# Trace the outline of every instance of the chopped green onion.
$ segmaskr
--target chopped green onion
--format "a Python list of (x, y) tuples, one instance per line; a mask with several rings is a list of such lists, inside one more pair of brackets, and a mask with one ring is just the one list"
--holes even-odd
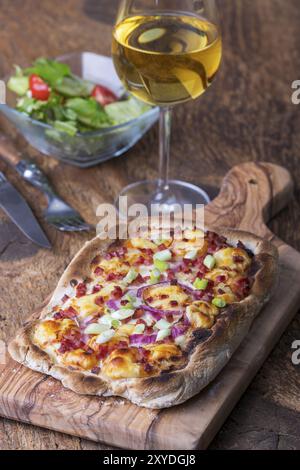
[(210, 269), (210, 270), (214, 268), (216, 264), (216, 259), (211, 255), (207, 255), (204, 260), (203, 264), (209, 269)]
[(154, 261), (154, 265), (156, 269), (157, 269), (161, 272), (164, 272), (168, 270), (169, 266), (169, 264), (168, 263), (164, 261), (158, 260), (155, 259)]
[(223, 308), (226, 307), (227, 304), (224, 299), (218, 298), (217, 297), (213, 299), (212, 304), (217, 307), (219, 308)]
[(157, 283), (159, 282), (161, 274), (159, 270), (158, 269), (154, 269), (151, 273), (150, 276), (150, 281), (152, 284)]
[(88, 335), (91, 334), (97, 335), (102, 333), (110, 329), (110, 327), (108, 324), (104, 324), (94, 323), (89, 325), (85, 328), (84, 333)]
[(102, 324), (109, 325), (110, 328), (112, 324), (112, 319), (111, 315), (105, 314), (105, 315), (101, 317), (98, 321), (98, 322)]
[(111, 326), (115, 329), (117, 329), (121, 324), (121, 322), (119, 320), (115, 319), (114, 318), (111, 322)]
[(102, 332), (104, 333), (99, 334), (96, 340), (97, 345), (98, 344), (102, 344), (107, 342), (111, 339), (112, 339), (115, 334), (115, 332), (113, 329), (109, 329), (109, 330)]
[(125, 276), (123, 280), (126, 284), (130, 284), (131, 283), (137, 278), (138, 274), (138, 272), (134, 269), (130, 269), (126, 276)]
[(172, 258), (172, 254), (170, 250), (162, 250), (164, 251), (160, 251), (154, 254), (153, 258), (155, 259), (153, 260), (166, 261), (170, 261)]
[(198, 251), (199, 250), (196, 249), (192, 250), (186, 253), (186, 256), (185, 254), (184, 259), (190, 260), (193, 261), (197, 258), (198, 252)]
[(134, 315), (135, 310), (131, 309), (121, 309), (112, 313), (111, 316), (113, 319), (122, 320), (126, 319)]
[(145, 328), (145, 324), (138, 324), (137, 326), (136, 324), (135, 330), (134, 328), (133, 334), (142, 334), (144, 332)]
[(194, 283), (195, 284), (193, 284), (196, 289), (201, 290), (205, 290), (207, 288), (208, 284), (208, 280), (204, 279), (197, 278)]
[(155, 323), (155, 328), (161, 330), (169, 329), (170, 327), (170, 323), (167, 321), (163, 319), (159, 320), (159, 321)]
[(171, 332), (172, 331), (168, 328), (169, 329), (163, 329), (158, 332), (157, 336), (156, 341), (160, 341), (164, 339), (169, 336), (170, 336)]
[(164, 245), (169, 242), (168, 241), (168, 240), (156, 238), (156, 239), (151, 240), (158, 246), (163, 245)]

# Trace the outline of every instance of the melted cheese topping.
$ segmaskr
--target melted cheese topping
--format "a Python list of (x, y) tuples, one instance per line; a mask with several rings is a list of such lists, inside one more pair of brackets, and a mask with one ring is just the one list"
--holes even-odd
[[(241, 272), (246, 271), (250, 267), (251, 261), (249, 256), (246, 251), (238, 248), (232, 248), (230, 247), (217, 251), (214, 256), (216, 260), (216, 264), (218, 268), (222, 268), (226, 267), (236, 271)], [(241, 261), (237, 262), (234, 260), (241, 257)]]
[(149, 347), (150, 353), (150, 359), (149, 357), (150, 362), (154, 362), (167, 361), (171, 359), (174, 359), (180, 356), (181, 354), (180, 348), (174, 344), (161, 344)]
[(189, 319), (191, 323), (194, 328), (211, 328), (214, 323), (214, 317), (218, 315), (219, 311), (217, 307), (207, 302), (200, 301), (196, 301), (187, 307), (187, 314)]
[(185, 306), (186, 302), (188, 301), (189, 297), (180, 286), (154, 286), (154, 287), (150, 287), (144, 290), (143, 297), (146, 303), (154, 308), (162, 310), (177, 310)]
[(67, 366), (69, 366), (85, 370), (90, 370), (98, 365), (98, 360), (96, 354), (94, 354), (88, 353), (81, 349), (74, 349), (76, 350), (69, 351), (63, 354), (62, 363)]
[[(186, 351), (193, 331), (197, 329), (211, 329), (223, 308), (244, 298), (250, 291), (251, 282), (247, 275), (252, 259), (244, 249), (227, 246), (224, 240), (213, 234), (208, 237), (200, 230), (185, 230), (183, 240), (137, 238), (125, 241), (123, 245), (112, 245), (109, 256), (97, 255), (91, 263), (91, 280), (77, 280), (82, 285), (68, 286), (68, 296), (50, 311), (46, 319), (38, 322), (33, 335), (33, 342), (49, 354), (53, 361), (75, 369), (96, 373), (113, 380), (151, 376), (171, 369), (186, 361)], [(156, 263), (158, 252), (165, 252), (167, 262)], [(219, 250), (216, 246), (225, 247)]]
[(204, 238), (204, 232), (200, 230), (193, 231), (189, 230), (185, 230), (184, 235), (182, 240), (174, 240), (172, 247), (175, 254), (181, 257), (194, 250), (197, 250), (199, 256), (205, 253), (207, 249), (207, 242)]
[(79, 312), (81, 318), (83, 318), (96, 313), (104, 311), (102, 306), (95, 303), (96, 299), (100, 296), (101, 296), (101, 292), (97, 292), (99, 293), (84, 296), (82, 297), (76, 298), (73, 303), (74, 308)]
[(137, 362), (139, 359), (137, 350), (131, 349), (117, 349), (110, 354), (105, 360), (103, 364), (102, 370), (105, 375), (112, 379), (134, 378), (148, 376), (141, 364)]
[(69, 319), (64, 319), (59, 321), (53, 320), (48, 320), (38, 323), (35, 329), (33, 337), (34, 342), (41, 347), (45, 347), (47, 345), (59, 342), (66, 332), (72, 329), (79, 330), (75, 322)]

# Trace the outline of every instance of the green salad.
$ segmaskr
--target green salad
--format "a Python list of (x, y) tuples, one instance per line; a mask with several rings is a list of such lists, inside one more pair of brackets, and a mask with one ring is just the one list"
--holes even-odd
[(99, 84), (95, 84), (73, 74), (69, 66), (60, 62), (43, 58), (38, 58), (31, 67), (23, 69), (15, 65), (15, 75), (10, 78), (7, 85), (9, 89), (17, 95), (16, 109), (34, 119), (50, 125), (58, 131), (64, 132), (72, 136), (78, 133), (84, 133), (124, 123), (138, 117), (147, 111), (150, 107), (134, 98), (126, 95), (119, 99), (111, 90)]

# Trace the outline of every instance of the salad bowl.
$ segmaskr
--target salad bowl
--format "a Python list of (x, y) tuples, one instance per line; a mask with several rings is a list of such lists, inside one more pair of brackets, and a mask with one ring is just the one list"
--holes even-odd
[[(27, 141), (36, 149), (42, 153), (56, 158), (66, 163), (80, 167), (89, 167), (121, 155), (133, 146), (152, 126), (157, 121), (159, 114), (158, 108), (150, 107), (139, 102), (131, 102), (126, 116), (126, 109), (115, 124), (95, 130), (76, 130), (71, 133), (35, 118), (16, 108), (17, 96), (7, 88), (6, 99), (6, 104), (0, 104), (0, 110), (14, 125)], [(70, 54), (54, 59), (69, 66), (74, 75), (92, 84), (107, 87), (118, 98), (124, 97), (124, 90), (116, 72), (111, 58), (90, 52), (84, 52)], [(8, 83), (9, 77), (4, 82)]]

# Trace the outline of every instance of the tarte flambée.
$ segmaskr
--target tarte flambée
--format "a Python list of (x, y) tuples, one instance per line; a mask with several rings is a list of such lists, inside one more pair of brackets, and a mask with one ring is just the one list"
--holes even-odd
[(182, 403), (196, 394), (211, 382), (226, 364), (248, 332), (254, 319), (270, 297), (276, 282), (278, 270), (277, 251), (272, 244), (249, 233), (226, 229), (216, 232), (186, 229), (182, 240), (170, 238), (164, 240), (135, 238), (126, 240), (104, 241), (97, 237), (85, 245), (65, 271), (49, 303), (43, 310), (38, 320), (28, 321), (8, 347), (14, 359), (30, 368), (52, 376), (77, 393), (102, 396), (123, 396), (138, 405), (151, 408), (163, 408)]

